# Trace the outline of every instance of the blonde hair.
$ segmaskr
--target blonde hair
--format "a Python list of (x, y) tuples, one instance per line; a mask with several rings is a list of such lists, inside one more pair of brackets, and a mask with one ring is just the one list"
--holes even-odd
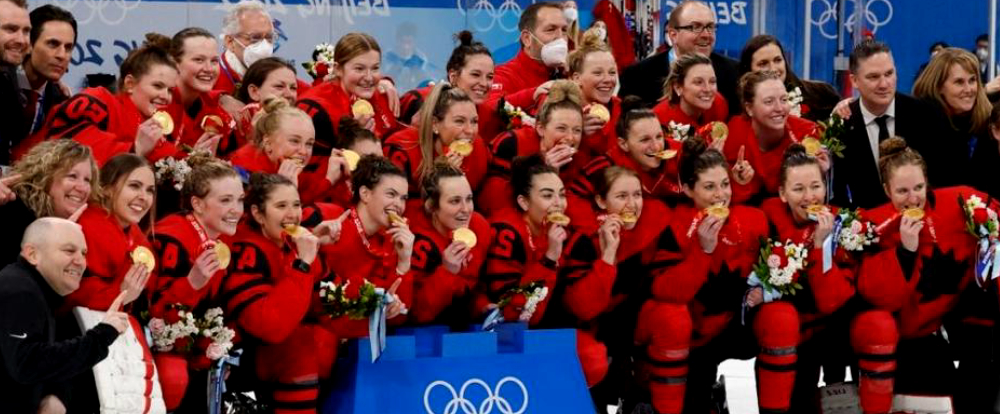
[(41, 142), (35, 146), (20, 160), (13, 167), (13, 174), (21, 174), (21, 179), (11, 188), (22, 202), (35, 213), (36, 217), (54, 216), (54, 207), (49, 191), (56, 178), (65, 174), (75, 165), (81, 162), (88, 162), (91, 170), (91, 190), (87, 202), (98, 203), (101, 192), (100, 183), (100, 173), (91, 151), (90, 147), (71, 139), (54, 139)]
[(259, 148), (263, 148), (264, 138), (277, 132), (286, 121), (287, 117), (302, 117), (301, 122), (312, 122), (307, 114), (299, 108), (291, 106), (285, 99), (277, 97), (271, 97), (266, 100), (263, 105), (261, 111), (256, 114), (253, 121), (254, 127), (254, 132), (251, 138), (253, 144)]
[(582, 114), (583, 100), (582, 92), (579, 87), (575, 82), (568, 80), (557, 80), (552, 85), (545, 100), (537, 114), (538, 122), (541, 126), (547, 125), (553, 111), (560, 109), (567, 109), (574, 110)]
[(446, 82), (442, 82), (434, 87), (428, 98), (424, 101), (419, 114), (419, 136), (418, 143), (422, 157), (421, 163), (418, 167), (419, 176), (422, 177), (432, 171), (434, 167), (434, 147), (437, 137), (433, 130), (433, 123), (443, 121), (449, 109), (457, 103), (466, 102), (472, 103), (471, 98), (461, 89)]
[[(948, 105), (945, 99), (941, 94), (941, 90), (948, 78), (951, 68), (955, 65), (976, 76), (977, 92), (976, 100), (971, 111), (971, 123), (970, 130), (965, 132), (982, 132), (988, 123), (992, 106), (986, 95), (985, 88), (979, 74), (979, 62), (976, 56), (966, 50), (950, 47), (937, 53), (917, 79), (913, 87), (913, 95), (918, 98), (925, 99), (933, 99), (947, 111)], [(957, 127), (949, 114), (949, 121), (952, 127)]]
[(192, 197), (203, 199), (210, 193), (213, 182), (222, 179), (232, 177), (240, 179), (239, 174), (234, 170), (230, 164), (214, 157), (207, 153), (199, 153), (195, 152), (186, 159), (191, 169), (184, 181), (181, 193), (182, 210), (193, 211), (191, 200)]
[(603, 52), (611, 53), (611, 49), (604, 41), (600, 39), (595, 31), (586, 31), (580, 44), (577, 44), (577, 48), (567, 57), (567, 64), (570, 75), (580, 73), (583, 69), (583, 67), (586, 57), (592, 53)]

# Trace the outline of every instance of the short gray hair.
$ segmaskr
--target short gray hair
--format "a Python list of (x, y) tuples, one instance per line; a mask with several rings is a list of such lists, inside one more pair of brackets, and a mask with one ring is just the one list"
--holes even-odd
[(231, 8), (223, 19), (223, 26), (222, 31), (224, 35), (234, 36), (240, 32), (240, 18), (246, 13), (255, 11), (262, 13), (270, 19), (272, 18), (262, 2), (255, 0), (242, 0)]
[(27, 227), (23, 235), (21, 243), (22, 248), (29, 244), (36, 246), (40, 246), (47, 242), (51, 233), (55, 227), (68, 224), (80, 228), (79, 224), (69, 220), (61, 218), (48, 216), (37, 219)]

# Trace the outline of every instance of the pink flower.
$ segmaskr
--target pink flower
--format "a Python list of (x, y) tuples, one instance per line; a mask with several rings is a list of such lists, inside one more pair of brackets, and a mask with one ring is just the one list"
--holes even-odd
[(163, 319), (157, 318), (152, 318), (149, 323), (149, 327), (153, 334), (159, 335), (163, 333), (166, 328), (166, 325)]
[(769, 268), (779, 268), (781, 265), (781, 259), (778, 255), (774, 254), (773, 254), (769, 256), (767, 260), (767, 264)]
[(213, 360), (217, 360), (225, 356), (226, 352), (223, 346), (218, 343), (213, 342), (213, 343), (209, 345), (206, 351), (206, 355), (209, 359)]
[(851, 224), (851, 231), (856, 234), (860, 234), (862, 232), (863, 228), (863, 227), (862, 223), (858, 220), (853, 220)]

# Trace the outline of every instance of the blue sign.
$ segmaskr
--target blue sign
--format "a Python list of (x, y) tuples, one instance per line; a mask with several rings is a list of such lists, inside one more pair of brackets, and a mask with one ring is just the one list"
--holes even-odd
[(433, 327), (402, 330), (387, 338), (387, 347), (378, 362), (372, 363), (367, 339), (350, 341), (348, 352), (337, 361), (331, 383), (335, 388), (322, 404), (323, 414), (423, 413), (432, 414), (457, 413), (508, 414), (545, 413), (592, 414), (594, 409), (577, 355), (575, 330), (526, 330), (525, 324), (502, 324), (493, 332), (449, 333), (446, 327)]

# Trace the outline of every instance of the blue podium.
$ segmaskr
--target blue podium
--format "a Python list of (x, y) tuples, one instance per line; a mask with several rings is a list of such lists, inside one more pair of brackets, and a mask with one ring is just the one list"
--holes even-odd
[(592, 414), (594, 409), (577, 355), (575, 330), (526, 330), (525, 324), (503, 324), (493, 332), (449, 333), (447, 327), (434, 327), (399, 329), (395, 335), (387, 337), (387, 347), (378, 362), (372, 363), (368, 339), (352, 340), (345, 355), (338, 359), (332, 376), (333, 390), (323, 397), (322, 414), (486, 414), (569, 413)]

